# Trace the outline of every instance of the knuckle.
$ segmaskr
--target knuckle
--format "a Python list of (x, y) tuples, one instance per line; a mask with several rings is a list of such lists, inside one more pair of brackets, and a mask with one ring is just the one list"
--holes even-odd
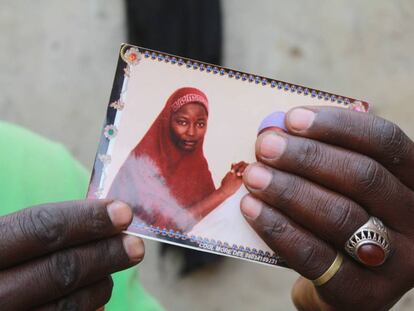
[(321, 146), (318, 142), (311, 140), (307, 139), (305, 143), (302, 144), (301, 149), (297, 154), (297, 163), (299, 169), (308, 170), (312, 170), (318, 167), (321, 163), (323, 159), (322, 158)]
[(106, 208), (98, 207), (93, 207), (91, 208), (86, 208), (87, 213), (88, 213), (87, 217), (88, 221), (88, 227), (90, 231), (91, 234), (95, 235), (102, 234), (102, 232), (107, 231), (111, 223), (107, 212)]
[(368, 160), (364, 159), (365, 160), (360, 160), (356, 162), (356, 166), (354, 171), (354, 175), (356, 185), (363, 191), (367, 192), (369, 194), (374, 194), (383, 188), (385, 180), (385, 176), (384, 171), (380, 165), (376, 162), (372, 160)]
[(308, 195), (304, 196), (302, 201), (300, 201), (302, 205), (306, 206), (310, 206), (311, 208), (310, 212), (311, 212), (313, 217), (317, 218), (326, 217), (326, 215), (328, 215), (332, 208), (332, 199), (330, 194), (323, 192), (316, 192), (311, 195)]
[(365, 168), (360, 172), (363, 173), (358, 176), (359, 180), (359, 181), (362, 185), (366, 184), (367, 185), (376, 184), (376, 180), (378, 179), (379, 169), (379, 165), (372, 161), (369, 161), (369, 162), (362, 166)]
[(378, 130), (380, 140), (379, 141), (381, 145), (387, 148), (391, 147), (398, 146), (401, 144), (402, 140), (402, 132), (400, 128), (395, 124), (391, 122), (387, 121), (383, 119), (375, 118), (373, 124), (373, 131)]
[(407, 137), (398, 125), (383, 119), (375, 118), (372, 126), (372, 130), (374, 133), (378, 133), (379, 137), (378, 140), (380, 145), (385, 151), (393, 164), (398, 164), (401, 159), (405, 155), (408, 150), (409, 145), (408, 143), (409, 141)]
[(69, 292), (77, 286), (80, 280), (81, 274), (81, 266), (80, 259), (76, 252), (72, 250), (68, 251), (65, 251), (53, 254), (48, 261), (48, 272), (50, 279), (51, 285), (59, 294), (63, 295)]
[[(328, 193), (323, 193), (318, 195), (312, 203), (315, 208), (314, 209), (313, 218), (326, 220), (327, 225), (320, 229), (322, 234), (325, 239), (334, 242), (342, 237), (346, 238), (349, 233), (350, 226), (353, 229), (352, 225), (356, 216), (354, 212), (355, 208), (355, 203), (341, 196)], [(338, 233), (334, 238), (332, 235), (333, 230)]]
[(274, 176), (271, 189), (268, 189), (269, 193), (268, 192), (269, 200), (273, 203), (279, 207), (289, 206), (296, 201), (300, 202), (305, 197), (309, 194), (309, 190), (305, 183), (299, 178), (295, 176), (281, 173), (281, 175), (276, 177), (274, 174)]
[[(338, 130), (340, 131), (342, 137), (343, 136), (347, 136), (351, 135), (354, 130), (355, 126), (354, 127), (355, 121), (355, 116), (347, 110), (341, 109), (335, 109), (329, 114), (331, 124)], [(328, 132), (326, 135), (330, 135)]]
[(320, 251), (316, 244), (309, 241), (304, 235), (300, 235), (297, 233), (291, 239), (292, 243), (292, 247), (296, 248), (300, 247), (300, 249), (297, 253), (296, 261), (297, 259), (297, 266), (302, 267), (302, 273), (313, 276), (315, 278), (319, 276), (323, 270), (321, 257)]
[(268, 224), (265, 224), (263, 230), (264, 234), (271, 240), (276, 240), (280, 239), (281, 236), (287, 232), (289, 226), (287, 221), (281, 217), (276, 216), (274, 213), (271, 219)]
[(27, 210), (26, 217), (22, 217), (18, 219), (20, 228), (23, 233), (30, 238), (32, 237), (44, 245), (50, 248), (54, 245), (58, 244), (64, 239), (65, 217), (61, 211), (52, 207), (42, 206), (41, 207)]
[(314, 265), (315, 260), (316, 252), (315, 246), (307, 244), (309, 245), (307, 245), (301, 249), (299, 257), (298, 257), (301, 263), (300, 264), (304, 267), (308, 267)]
[(339, 236), (344, 236), (349, 233), (349, 228), (353, 221), (353, 213), (354, 207), (352, 202), (341, 197), (337, 198), (338, 199), (331, 200), (330, 211), (328, 216), (331, 220), (332, 229), (333, 227), (338, 233), (339, 231)]

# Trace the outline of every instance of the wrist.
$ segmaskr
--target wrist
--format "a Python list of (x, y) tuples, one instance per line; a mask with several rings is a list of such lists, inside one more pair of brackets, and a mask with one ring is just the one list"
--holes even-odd
[(229, 186), (225, 186), (225, 187), (222, 186), (220, 190), (219, 188), (219, 197), (222, 203), (224, 201), (234, 194), (237, 190), (237, 188)]
[(221, 186), (217, 189), (216, 194), (217, 192), (217, 197), (221, 200), (222, 200), (226, 199), (228, 195), (225, 187)]

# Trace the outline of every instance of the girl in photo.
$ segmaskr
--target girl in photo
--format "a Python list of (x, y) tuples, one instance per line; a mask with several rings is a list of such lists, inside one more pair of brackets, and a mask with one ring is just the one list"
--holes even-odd
[(108, 198), (120, 199), (131, 205), (134, 211), (134, 222), (142, 222), (162, 229), (182, 231), (187, 231), (239, 189), (242, 183), (241, 174), (246, 165), (242, 162), (236, 164), (234, 169), (226, 174), (221, 183), (220, 187), (215, 188), (209, 167), (203, 152), (203, 145), (208, 123), (209, 106), (207, 97), (201, 90), (191, 87), (184, 87), (175, 91), (168, 99), (164, 108), (142, 139), (131, 152), (116, 176), (108, 194)]

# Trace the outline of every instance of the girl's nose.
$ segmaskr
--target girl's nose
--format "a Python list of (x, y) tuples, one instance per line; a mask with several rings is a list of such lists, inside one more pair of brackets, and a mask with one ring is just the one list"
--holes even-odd
[(192, 136), (195, 134), (195, 126), (191, 124), (190, 125), (187, 130), (187, 135)]

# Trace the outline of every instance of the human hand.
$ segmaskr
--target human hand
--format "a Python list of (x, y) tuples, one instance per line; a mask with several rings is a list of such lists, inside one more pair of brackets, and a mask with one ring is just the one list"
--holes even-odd
[(235, 174), (239, 177), (241, 177), (243, 175), (244, 171), (248, 165), (249, 164), (243, 161), (241, 161), (237, 163), (232, 163), (231, 168), (231, 172)]
[(113, 285), (110, 274), (132, 266), (141, 261), (144, 255), (144, 245), (140, 238), (120, 234), (122, 230), (126, 229), (132, 220), (132, 211), (126, 204), (107, 200), (86, 200), (42, 205), (25, 209), (16, 213), (0, 217), (0, 310), (62, 310), (95, 310), (107, 303), (110, 297)]
[[(286, 260), (287, 264), (309, 280), (318, 279), (331, 265), (339, 252), (344, 253), (345, 244), (355, 231), (367, 222), (370, 216), (378, 217), (388, 229), (391, 251), (387, 260), (377, 267), (367, 266), (345, 255), (342, 263), (332, 278), (324, 284), (316, 287), (309, 281), (302, 279), (297, 282), (293, 292), (293, 298), (298, 310), (389, 310), (414, 284), (414, 143), (394, 124), (373, 115), (337, 108), (307, 107), (294, 109), (287, 114), (286, 121), (288, 133), (266, 132), (259, 136), (256, 143), (256, 152), (259, 163), (251, 165), (245, 170), (244, 181), (251, 193), (241, 200), (241, 209), (247, 220), (271, 248)], [(378, 263), (378, 258), (371, 251), (365, 259), (366, 263)]]
[(219, 190), (223, 193), (226, 198), (230, 196), (236, 192), (239, 189), (243, 182), (241, 176), (237, 176), (236, 174), (231, 171), (229, 171), (222, 180), (221, 183)]

